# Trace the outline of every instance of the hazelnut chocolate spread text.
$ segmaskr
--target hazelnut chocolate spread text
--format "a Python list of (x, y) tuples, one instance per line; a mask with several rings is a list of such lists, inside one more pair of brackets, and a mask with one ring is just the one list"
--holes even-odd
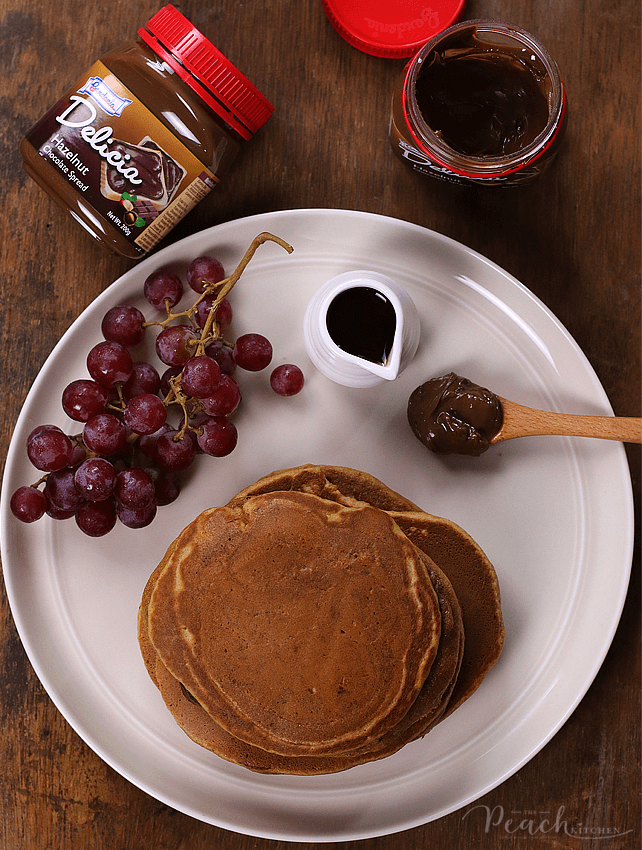
[(408, 421), (416, 437), (431, 450), (438, 454), (460, 454), (472, 456), (479, 456), (488, 449), (491, 441), (501, 430), (503, 419), (503, 410), (500, 400), (494, 393), (452, 372), (442, 377), (432, 379), (417, 387), (410, 396), (407, 409)]

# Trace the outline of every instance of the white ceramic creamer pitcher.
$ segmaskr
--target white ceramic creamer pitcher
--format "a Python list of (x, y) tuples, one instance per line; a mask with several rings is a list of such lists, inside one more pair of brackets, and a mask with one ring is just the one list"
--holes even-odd
[[(415, 305), (408, 293), (390, 277), (374, 271), (357, 270), (343, 273), (326, 282), (315, 294), (309, 303), (304, 316), (303, 333), (306, 350), (314, 365), (325, 375), (337, 383), (352, 387), (370, 387), (387, 380), (394, 380), (415, 356), (420, 336), (420, 321)], [(370, 341), (379, 353), (372, 355)]]

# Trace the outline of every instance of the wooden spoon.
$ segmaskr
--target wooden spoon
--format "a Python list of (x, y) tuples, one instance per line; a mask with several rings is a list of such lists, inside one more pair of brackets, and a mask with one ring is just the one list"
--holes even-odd
[(540, 435), (560, 435), (588, 437), (634, 443), (642, 443), (642, 418), (635, 418), (566, 414), (530, 408), (499, 397), (504, 413), (502, 428), (491, 440), (491, 444), (518, 437)]

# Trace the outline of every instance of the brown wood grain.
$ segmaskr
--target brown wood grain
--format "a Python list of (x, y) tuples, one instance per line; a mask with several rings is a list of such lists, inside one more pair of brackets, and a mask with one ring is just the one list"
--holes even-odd
[[(482, 253), (522, 281), (554, 312), (585, 351), (618, 416), (640, 416), (640, 9), (638, 0), (556, 0), (469, 0), (466, 17), (503, 19), (522, 26), (540, 38), (557, 60), (568, 91), (570, 117), (565, 143), (551, 171), (538, 184), (509, 192), (456, 187), (416, 176), (390, 154), (387, 136), (390, 94), (404, 61), (370, 57), (345, 44), (331, 27), (318, 0), (287, 0), (203, 3), (188, 0), (179, 7), (276, 105), (275, 115), (241, 154), (218, 188), (173, 232), (165, 244), (222, 221), (278, 209), (325, 207), (357, 209), (397, 217), (434, 229)], [(132, 263), (101, 252), (23, 173), (17, 145), (32, 123), (105, 51), (126, 40), (161, 5), (147, 0), (113, 0), (108, 4), (79, 4), (70, 0), (0, 0), (0, 54), (3, 78), (0, 239), (2, 287), (0, 382), (4, 392), (0, 434), (3, 462), (14, 425), (27, 391), (51, 349), (76, 316)], [(353, 850), (451, 850), (455, 848), (571, 850), (595, 846), (623, 850), (640, 846), (640, 447), (627, 447), (636, 501), (637, 539), (631, 588), (611, 649), (586, 697), (554, 738), (517, 773), (473, 805), (409, 832), (352, 843)], [(71, 729), (49, 699), (25, 657), (3, 592), (0, 596), (0, 849), (7, 850), (280, 850), (305, 846), (234, 834), (194, 820), (147, 796), (105, 764)], [(542, 829), (543, 818), (578, 826), (584, 831), (567, 836), (562, 828)]]

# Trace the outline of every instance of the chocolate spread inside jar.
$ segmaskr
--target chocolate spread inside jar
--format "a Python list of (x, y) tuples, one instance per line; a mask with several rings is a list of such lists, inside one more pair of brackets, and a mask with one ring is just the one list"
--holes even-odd
[(432, 379), (417, 387), (410, 396), (407, 409), (408, 421), (416, 437), (432, 451), (438, 454), (460, 454), (478, 457), (489, 448), (491, 440), (502, 430), (503, 410), (499, 398), (489, 390), (451, 372), (442, 377)]
[(548, 121), (547, 77), (543, 70), (524, 62), (521, 51), (499, 51), (491, 44), (486, 44), (475, 33), (468, 46), (452, 45), (444, 49), (436, 49), (425, 63), (417, 78), (415, 89), (417, 104), (427, 124), (454, 150), (468, 156), (502, 156), (516, 152), (533, 142), (544, 129)]
[(393, 96), (389, 138), (394, 152), (415, 170), (451, 182), (506, 186), (532, 182), (551, 164), (563, 137), (566, 120), (566, 97), (557, 66), (545, 49), (534, 37), (517, 27), (490, 21), (470, 21), (455, 25), (433, 39), (421, 49), (406, 67)]

